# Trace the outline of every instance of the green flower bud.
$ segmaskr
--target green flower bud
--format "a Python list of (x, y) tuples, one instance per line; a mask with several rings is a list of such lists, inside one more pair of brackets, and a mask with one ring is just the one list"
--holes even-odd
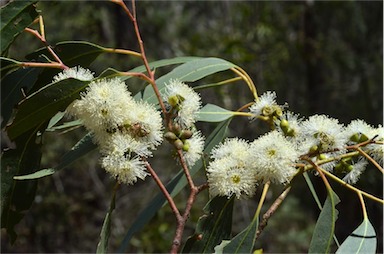
[(188, 151), (190, 147), (190, 145), (188, 141), (184, 142), (184, 144), (182, 148), (183, 151), (188, 152)]
[(319, 149), (320, 148), (316, 145), (315, 145), (313, 146), (309, 149), (310, 154), (311, 153), (314, 153), (318, 151)]
[(262, 114), (265, 116), (269, 116), (273, 114), (274, 110), (273, 108), (269, 106), (265, 106), (262, 110)]
[(350, 137), (350, 140), (354, 142), (359, 143), (359, 138), (360, 140), (359, 135), (360, 134), (356, 133)]
[(180, 102), (178, 97), (177, 95), (173, 95), (173, 96), (168, 97), (168, 101), (169, 103), (172, 107), (176, 107)]
[(319, 154), (318, 157), (319, 160), (322, 160), (326, 159), (326, 155), (324, 154)]

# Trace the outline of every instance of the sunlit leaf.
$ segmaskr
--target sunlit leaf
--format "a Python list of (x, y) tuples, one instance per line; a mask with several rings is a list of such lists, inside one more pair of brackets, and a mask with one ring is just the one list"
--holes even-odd
[(1, 55), (3, 55), (17, 36), (24, 31), (24, 29), (30, 25), (36, 18), (38, 14), (35, 9), (35, 3), (38, 1), (11, 1), (0, 9), (0, 25), (1, 41), (0, 45), (1, 49)]
[(332, 240), (334, 232), (335, 222), (337, 220), (338, 212), (335, 207), (340, 201), (339, 197), (334, 193), (332, 189), (328, 189), (328, 196), (324, 204), (321, 212), (318, 218), (311, 241), (308, 253), (328, 253)]
[(183, 249), (183, 253), (210, 253), (214, 252), (214, 248), (224, 239), (229, 239), (231, 234), (232, 224), (232, 216), (234, 200), (234, 197), (230, 198), (217, 196), (210, 200), (204, 208), (205, 215), (199, 218), (196, 228), (195, 234), (189, 237)]
[(197, 118), (196, 116), (197, 121), (208, 122), (220, 122), (225, 120), (233, 116), (233, 112), (222, 108), (216, 105), (211, 104), (207, 104), (198, 112), (197, 113)]
[(377, 240), (375, 231), (367, 217), (341, 245), (335, 254), (372, 254), (376, 253), (377, 244)]
[[(165, 83), (169, 82), (170, 79), (177, 79), (184, 82), (193, 82), (215, 73), (223, 71), (235, 67), (235, 65), (225, 60), (217, 58), (203, 58), (190, 61), (177, 67), (170, 72), (156, 80), (156, 83), (160, 92), (165, 88)], [(143, 99), (150, 103), (155, 104), (157, 103), (157, 98), (153, 91), (152, 87), (148, 87), (144, 90)]]

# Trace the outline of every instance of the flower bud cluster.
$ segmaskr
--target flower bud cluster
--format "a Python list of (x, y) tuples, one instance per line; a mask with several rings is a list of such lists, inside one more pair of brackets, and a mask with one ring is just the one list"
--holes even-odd
[(201, 108), (201, 98), (191, 87), (178, 80), (170, 80), (165, 86), (165, 90), (162, 95), (163, 99), (170, 108), (169, 113), (172, 123), (172, 128), (164, 136), (177, 150), (181, 150), (188, 165), (189, 166), (193, 166), (203, 153), (204, 145), (204, 138), (200, 131), (196, 131), (194, 127), (196, 120), (197, 113)]
[(132, 184), (136, 182), (137, 178), (144, 179), (147, 174), (145, 165), (141, 158), (151, 156), (153, 151), (162, 141), (162, 119), (159, 112), (151, 105), (142, 101), (135, 101), (126, 87), (125, 83), (118, 79), (100, 79), (90, 83), (85, 92), (81, 93), (81, 98), (73, 102), (67, 109), (67, 113), (81, 120), (84, 126), (93, 133), (95, 142), (98, 144), (102, 155), (101, 163), (105, 170), (111, 174), (121, 182), (128, 184)]

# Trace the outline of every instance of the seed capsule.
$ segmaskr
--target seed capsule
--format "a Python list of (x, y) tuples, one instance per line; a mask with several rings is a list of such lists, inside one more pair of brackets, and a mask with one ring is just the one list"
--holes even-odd
[(173, 142), (175, 143), (173, 143), (177, 150), (179, 150), (183, 149), (184, 144), (183, 143), (180, 139), (178, 139)]
[(182, 139), (187, 139), (191, 138), (193, 134), (192, 131), (188, 130), (182, 130), (180, 134), (179, 133), (179, 138)]
[(176, 135), (172, 132), (168, 132), (164, 134), (165, 139), (166, 139), (170, 142), (174, 141), (178, 139)]

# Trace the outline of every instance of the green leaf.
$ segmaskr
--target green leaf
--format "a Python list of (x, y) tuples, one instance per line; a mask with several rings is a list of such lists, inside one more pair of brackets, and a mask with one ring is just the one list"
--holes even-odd
[[(70, 67), (77, 66), (87, 67), (101, 54), (105, 52), (104, 47), (89, 42), (83, 41), (64, 41), (56, 44), (53, 49), (58, 56), (63, 62), (65, 64)], [(27, 60), (36, 60), (43, 56), (50, 59), (52, 61), (56, 61), (53, 57), (45, 47), (44, 47), (26, 56)]]
[(258, 218), (257, 217), (252, 220), (252, 221), (243, 231), (238, 234), (227, 244), (226, 245), (223, 250), (223, 253), (252, 253), (253, 248), (256, 236), (256, 234), (259, 222)]
[(216, 105), (211, 104), (207, 104), (198, 112), (197, 113), (197, 121), (208, 122), (220, 122), (225, 120), (233, 116), (233, 112), (222, 108)]
[(108, 242), (110, 234), (111, 228), (111, 219), (112, 213), (115, 208), (115, 201), (117, 188), (115, 188), (113, 192), (113, 194), (110, 205), (108, 213), (106, 214), (100, 235), (100, 240), (97, 246), (96, 254), (97, 253), (108, 253)]
[(3, 118), (2, 121), (2, 128), (7, 124), (12, 114), (14, 107), (24, 98), (23, 91), (26, 95), (35, 83), (41, 70), (42, 69), (36, 68), (23, 68), (12, 72), (4, 77), (1, 82), (1, 114)]
[(45, 127), (46, 123), (43, 124), (35, 128), (20, 136), (15, 141), (16, 145), (16, 149), (11, 149), (4, 152), (2, 156), (1, 163), (1, 227), (6, 229), (13, 243), (16, 239), (16, 233), (14, 229), (15, 225), (23, 218), (25, 211), (29, 209), (33, 202), (37, 186), (37, 181), (32, 181), (18, 182), (13, 180), (13, 176), (20, 174), (28, 174), (33, 172), (40, 167), (41, 153), (41, 138), (37, 139), (36, 133)]
[[(175, 57), (177, 58), (165, 59), (149, 63), (149, 68), (154, 69), (162, 67), (171, 65), (180, 64), (194, 60), (198, 59), (198, 57)], [(99, 78), (103, 77), (104, 78), (112, 78), (117, 77), (124, 81), (129, 79), (133, 77), (125, 75), (121, 72), (112, 68), (108, 68), (99, 75)], [(133, 95), (134, 95), (140, 91), (142, 91), (149, 84), (145, 83), (144, 83), (140, 85), (127, 83), (127, 87), (129, 91), (131, 91)], [(146, 69), (144, 65), (142, 65), (135, 68), (128, 71), (128, 72), (135, 73), (142, 73), (146, 72)]]
[[(80, 66), (84, 68), (88, 68), (95, 59), (101, 54), (105, 52), (104, 48), (98, 45), (94, 44), (84, 41), (64, 41), (56, 44), (53, 49), (65, 65), (69, 67)], [(63, 70), (58, 69), (48, 68), (44, 68), (37, 81), (34, 87), (33, 91), (36, 91), (43, 87), (52, 82), (53, 77)], [(32, 60), (40, 62), (46, 62), (48, 58), (51, 61), (55, 61), (51, 55), (46, 48), (42, 48), (26, 56), (27, 60)]]
[(13, 177), (16, 180), (27, 180), (40, 178), (51, 175), (60, 170), (65, 168), (71, 164), (91, 151), (97, 148), (97, 145), (92, 142), (92, 134), (88, 133), (78, 142), (72, 147), (70, 151), (65, 154), (62, 158), (60, 164), (54, 168), (43, 169), (28, 175), (21, 175)]
[(17, 61), (13, 59), (2, 57), (0, 57), (0, 76), (2, 80), (6, 75), (6, 74), (15, 69), (19, 68), (21, 63), (22, 62)]
[[(177, 67), (167, 74), (163, 76), (156, 80), (156, 83), (160, 92), (165, 89), (165, 83), (172, 79), (177, 79), (184, 82), (193, 82), (215, 73), (229, 69), (235, 67), (235, 65), (225, 60), (217, 58), (203, 58), (190, 61)], [(157, 104), (157, 98), (151, 86), (148, 86), (144, 91), (143, 100), (153, 104)]]
[(332, 189), (328, 189), (328, 196), (325, 202), (322, 210), (320, 214), (313, 233), (308, 253), (329, 253), (329, 249), (332, 242), (334, 232), (335, 222), (337, 220), (338, 212), (335, 207), (340, 201), (339, 197), (334, 193)]
[[(117, 252), (125, 252), (128, 246), (130, 240), (135, 233), (139, 231), (144, 227), (163, 205), (167, 203), (167, 202), (163, 194), (160, 192), (154, 197), (139, 215), (128, 230)], [(213, 147), (222, 141), (226, 135), (227, 129), (231, 119), (227, 119), (229, 120), (220, 123), (210, 135), (207, 139), (204, 151), (205, 154), (209, 154)], [(182, 170), (175, 176), (171, 180), (166, 186), (167, 189), (173, 197), (177, 195), (187, 184), (186, 179)], [(199, 170), (203, 168), (204, 164), (202, 160), (199, 160), (192, 168), (190, 172), (192, 176)]]
[(80, 97), (79, 93), (86, 88), (90, 81), (82, 81), (72, 78), (61, 80), (61, 81), (52, 83), (31, 94), (20, 103), (18, 111), (12, 124), (8, 128), (8, 134), (11, 139), (13, 139), (44, 121), (48, 120), (54, 116), (58, 111), (64, 111), (69, 104), (74, 100)]
[(38, 15), (35, 9), (35, 5), (34, 4), (38, 1), (12, 1), (7, 4), (1, 8), (0, 13), (0, 27), (1, 41), (0, 45), (1, 49), (1, 55), (4, 55), (7, 50), (11, 44), (18, 35), (23, 32), (25, 28), (29, 26), (35, 19)]
[(364, 254), (376, 253), (377, 240), (375, 231), (367, 217), (341, 245), (335, 254)]
[(213, 253), (216, 246), (224, 239), (229, 239), (231, 234), (232, 226), (232, 217), (234, 201), (234, 197), (230, 198), (217, 196), (210, 200), (204, 208), (205, 215), (200, 218), (197, 224), (195, 234), (188, 239), (183, 249), (183, 253)]

